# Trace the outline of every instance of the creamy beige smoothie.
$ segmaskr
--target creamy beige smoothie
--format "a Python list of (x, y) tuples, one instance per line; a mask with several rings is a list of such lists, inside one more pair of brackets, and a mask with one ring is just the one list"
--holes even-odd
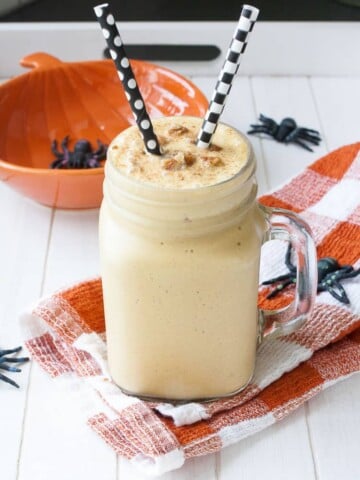
[(246, 163), (249, 152), (249, 146), (238, 132), (229, 126), (222, 124), (218, 126), (209, 149), (198, 148), (195, 142), (203, 120), (193, 117), (167, 117), (163, 117), (153, 121), (155, 133), (157, 134), (163, 155), (159, 156), (146, 153), (140, 132), (136, 126), (131, 127), (116, 137), (110, 146), (108, 153), (108, 159), (124, 174), (143, 183), (150, 184), (165, 188), (186, 189), (213, 185), (228, 179), (237, 173)]
[(112, 378), (124, 390), (138, 395), (179, 400), (216, 397), (230, 394), (244, 387), (251, 377), (254, 369), (258, 327), (257, 297), (260, 248), (266, 227), (255, 201), (256, 187), (253, 177), (253, 160), (249, 145), (243, 136), (229, 126), (220, 124), (215, 132), (211, 147), (205, 150), (197, 147), (195, 141), (203, 120), (191, 117), (171, 117), (154, 120), (154, 128), (160, 142), (163, 155), (159, 157), (145, 153), (142, 139), (136, 127), (131, 127), (116, 137), (109, 147), (104, 188), (104, 197), (100, 217), (100, 246), (109, 364)]

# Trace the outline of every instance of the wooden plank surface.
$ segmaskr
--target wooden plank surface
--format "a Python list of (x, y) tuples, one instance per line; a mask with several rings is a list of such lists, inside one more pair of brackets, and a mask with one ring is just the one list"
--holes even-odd
[(360, 141), (360, 121), (359, 117), (360, 103), (360, 76), (347, 78), (346, 77), (328, 78), (324, 77), (312, 78), (310, 77), (309, 81), (313, 94), (314, 103), (316, 107), (325, 137), (325, 142), (328, 149), (332, 150), (343, 145)]
[[(58, 480), (69, 478), (69, 471), (73, 479), (116, 479), (116, 456), (98, 436), (94, 434), (86, 424), (82, 415), (83, 403), (76, 395), (76, 385), (70, 384), (67, 388), (59, 382), (51, 380), (37, 365), (33, 365), (29, 393), (27, 413), (25, 420), (21, 459), (19, 465), (19, 480), (47, 479)], [(48, 255), (44, 278), (44, 294), (48, 294), (57, 289), (98, 274), (98, 251), (97, 232), (98, 210), (70, 211), (57, 210), (54, 215)]]
[[(313, 452), (318, 478), (322, 480), (336, 480), (340, 478), (351, 480), (360, 478), (360, 464), (358, 460), (358, 454), (360, 442), (360, 413), (359, 409), (360, 387), (360, 375), (357, 374), (342, 383), (336, 385), (309, 402), (308, 409), (309, 432), (312, 440)], [(360, 141), (360, 122), (359, 118), (360, 100), (360, 78), (324, 78), (310, 78), (310, 85), (313, 91), (313, 96), (318, 113), (327, 148), (332, 150), (343, 145)]]
[[(47, 252), (51, 214), (51, 210), (34, 204), (16, 194), (1, 183), (0, 188), (0, 322), (0, 348), (11, 348), (22, 344), (22, 336), (18, 320), (20, 313), (41, 294), (43, 275)], [(0, 442), (1, 476), (5, 480), (16, 480), (18, 460), (20, 453), (29, 374), (32, 366), (26, 363), (21, 374), (6, 374), (21, 385), (20, 391), (0, 381), (0, 428), (2, 433)]]
[[(360, 376), (356, 376), (328, 390), (284, 421), (215, 455), (192, 460), (180, 470), (163, 476), (164, 480), (229, 480), (266, 478), (320, 480), (354, 480), (360, 477), (357, 454), (360, 437), (360, 417), (358, 405), (360, 394)], [(83, 423), (79, 401), (74, 392), (51, 380), (34, 364), (26, 367), (17, 378), (22, 387), (19, 392), (0, 382), (0, 427), (7, 435), (1, 439), (1, 480), (16, 480), (85, 478), (89, 480), (140, 480), (144, 478), (125, 461), (116, 459), (112, 451)], [(20, 312), (41, 295), (75, 281), (94, 276), (98, 273), (97, 218), (98, 212), (94, 210), (79, 212), (52, 211), (24, 199), (0, 183), (0, 263), (1, 267), (0, 312), (0, 347), (21, 344), (21, 334), (17, 318)], [(222, 119), (245, 132), (261, 112), (279, 120), (285, 116), (293, 116), (301, 125), (320, 129), (325, 142), (312, 154), (291, 146), (284, 146), (269, 140), (252, 139), (257, 160), (260, 193), (276, 187), (330, 149), (360, 139), (358, 112), (360, 104), (360, 78), (242, 77), (237, 79)], [(215, 82), (215, 77), (195, 77), (194, 81), (210, 96)]]

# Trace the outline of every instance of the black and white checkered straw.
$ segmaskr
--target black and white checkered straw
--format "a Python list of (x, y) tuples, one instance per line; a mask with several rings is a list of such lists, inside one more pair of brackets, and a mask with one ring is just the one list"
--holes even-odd
[(253, 28), (259, 13), (258, 9), (249, 5), (243, 5), (237, 27), (227, 53), (226, 58), (216, 84), (214, 92), (197, 139), (197, 146), (204, 148), (209, 147), (213, 135), (215, 131), (220, 117), (224, 108), (227, 97), (231, 89), (233, 80), (238, 70), (242, 56), (245, 51), (249, 37), (249, 34)]
[(135, 118), (138, 127), (142, 135), (146, 150), (150, 153), (157, 155), (161, 155), (160, 147), (144, 102), (122, 42), (118, 29), (117, 29), (114, 17), (110, 11), (109, 4), (105, 3), (94, 7), (95, 14), (100, 25), (105, 39), (109, 48), (110, 54), (116, 66), (119, 77), (125, 90), (125, 94), (128, 100)]

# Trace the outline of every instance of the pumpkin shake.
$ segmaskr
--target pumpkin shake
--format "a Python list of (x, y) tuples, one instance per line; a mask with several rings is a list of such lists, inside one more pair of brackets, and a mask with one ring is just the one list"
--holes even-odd
[(170, 117), (153, 120), (154, 128), (162, 150), (162, 157), (147, 153), (137, 127), (130, 127), (115, 138), (109, 147), (100, 220), (100, 243), (109, 366), (113, 379), (124, 391), (143, 396), (179, 400), (210, 398), (230, 394), (244, 387), (251, 378), (254, 367), (258, 328), (257, 296), (260, 249), (266, 229), (264, 218), (255, 202), (256, 184), (253, 176), (255, 167), (251, 147), (243, 135), (227, 125), (219, 124), (209, 149), (198, 148), (195, 143), (202, 119), (190, 117)]

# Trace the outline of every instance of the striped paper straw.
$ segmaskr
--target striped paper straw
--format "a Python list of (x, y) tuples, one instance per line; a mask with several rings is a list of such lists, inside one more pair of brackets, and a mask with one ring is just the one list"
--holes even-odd
[(144, 101), (138, 86), (128, 58), (113, 16), (109, 8), (109, 4), (105, 3), (94, 7), (95, 14), (100, 25), (105, 39), (109, 48), (110, 54), (115, 64), (118, 74), (125, 90), (125, 94), (130, 105), (138, 127), (142, 135), (145, 147), (148, 152), (157, 155), (161, 155), (159, 143), (154, 131), (151, 121), (146, 109)]
[(245, 51), (249, 37), (249, 34), (253, 28), (259, 13), (258, 8), (248, 5), (243, 5), (237, 27), (227, 53), (226, 58), (216, 84), (214, 92), (197, 139), (197, 146), (204, 148), (208, 148), (211, 142), (212, 137), (216, 129), (220, 117), (224, 108), (227, 97), (231, 89), (233, 79), (238, 70), (242, 56)]

